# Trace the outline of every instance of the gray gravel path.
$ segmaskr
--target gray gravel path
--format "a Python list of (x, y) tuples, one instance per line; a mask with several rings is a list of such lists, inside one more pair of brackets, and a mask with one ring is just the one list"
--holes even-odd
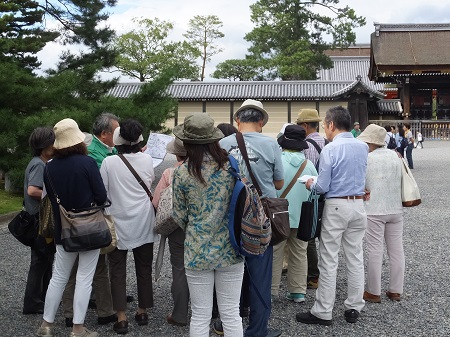
[[(449, 299), (450, 285), (450, 249), (448, 245), (450, 233), (447, 227), (450, 217), (448, 188), (450, 181), (448, 170), (450, 159), (450, 142), (425, 141), (425, 149), (417, 149), (413, 151), (415, 166), (413, 172), (420, 187), (423, 202), (420, 206), (404, 210), (405, 222), (404, 239), (406, 263), (405, 291), (401, 302), (395, 304), (384, 297), (381, 304), (368, 303), (357, 324), (348, 324), (343, 317), (343, 303), (346, 297), (346, 278), (343, 258), (338, 271), (336, 303), (333, 316), (334, 321), (332, 327), (310, 326), (296, 323), (295, 314), (309, 309), (314, 301), (314, 290), (308, 290), (305, 304), (296, 304), (285, 299), (281, 296), (273, 302), (272, 316), (270, 326), (282, 329), (284, 337), (295, 336), (450, 336), (450, 303)], [(42, 319), (39, 315), (23, 316), (21, 312), (24, 291), (29, 261), (29, 250), (13, 239), (4, 225), (0, 224), (0, 314), (0, 336), (33, 336)], [(165, 336), (169, 337), (188, 336), (188, 328), (172, 327), (165, 322), (165, 315), (170, 312), (172, 303), (170, 292), (171, 272), (167, 250), (161, 278), (154, 286), (155, 307), (149, 310), (150, 324), (144, 327), (139, 327), (130, 319), (130, 333), (126, 336)], [(97, 326), (95, 310), (88, 310), (86, 322), (87, 327), (94, 329), (103, 337), (116, 335), (112, 330), (112, 326)], [(137, 297), (132, 254), (129, 254), (128, 269), (128, 293)], [(59, 312), (56, 319), (56, 328), (57, 336), (68, 336), (71, 329), (65, 328), (62, 314)], [(383, 268), (383, 292), (387, 286), (388, 266), (385, 262)], [(137, 303), (130, 303), (127, 315), (132, 319)], [(173, 163), (173, 157), (169, 157), (169, 161), (156, 170), (159, 177), (163, 168)], [(286, 279), (283, 275), (281, 295), (285, 293)], [(155, 244), (155, 256), (157, 251)]]

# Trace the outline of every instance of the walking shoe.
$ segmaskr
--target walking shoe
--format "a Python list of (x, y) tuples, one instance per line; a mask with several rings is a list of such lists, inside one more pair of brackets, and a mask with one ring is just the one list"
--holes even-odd
[(266, 337), (277, 337), (281, 336), (282, 332), (280, 330), (272, 329), (269, 328), (267, 331), (267, 333)]
[(54, 327), (42, 327), (41, 325), (37, 331), (37, 336), (42, 337), (53, 337), (55, 336)]
[(288, 293), (286, 296), (286, 298), (295, 302), (296, 303), (300, 303), (305, 302), (305, 295), (301, 293)]
[(116, 322), (113, 326), (113, 330), (118, 334), (127, 334), (128, 332), (128, 321), (119, 321), (121, 322)]
[(360, 315), (358, 311), (354, 309), (350, 309), (345, 311), (345, 318), (347, 322), (352, 323), (356, 323)]
[(390, 300), (395, 301), (400, 301), (401, 299), (401, 295), (398, 293), (393, 293), (388, 291), (387, 290), (386, 295)]
[(365, 301), (375, 303), (381, 303), (381, 296), (379, 295), (375, 295), (370, 293), (366, 291), (364, 291), (363, 298)]
[(137, 323), (140, 326), (149, 324), (148, 323), (148, 314), (146, 313), (142, 313), (140, 314), (136, 313), (135, 315), (135, 319)]
[(89, 329), (84, 328), (84, 331), (80, 333), (76, 333), (72, 332), (70, 333), (69, 337), (98, 337), (98, 333), (93, 331), (87, 330)]
[(133, 302), (134, 301), (134, 297), (131, 295), (127, 295), (126, 298), (126, 302), (129, 303)]
[(299, 322), (306, 324), (317, 324), (327, 326), (331, 326), (332, 324), (332, 320), (329, 320), (321, 319), (315, 316), (308, 311), (308, 312), (296, 314), (296, 320)]
[(116, 322), (118, 319), (117, 315), (115, 314), (112, 315), (104, 317), (98, 317), (97, 321), (99, 325), (105, 325), (107, 324)]
[(169, 315), (167, 315), (166, 319), (169, 324), (176, 326), (186, 326), (187, 324), (188, 323), (183, 323), (175, 321), (170, 313)]
[(318, 287), (318, 279), (312, 279), (307, 282), (307, 289), (317, 289)]
[(218, 335), (224, 335), (223, 327), (222, 322), (220, 319), (214, 322), (213, 327), (214, 332)]

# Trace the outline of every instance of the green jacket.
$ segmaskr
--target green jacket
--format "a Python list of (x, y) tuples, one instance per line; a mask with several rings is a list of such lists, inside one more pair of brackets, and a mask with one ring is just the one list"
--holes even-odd
[(100, 141), (97, 137), (93, 136), (91, 144), (89, 144), (87, 148), (88, 148), (89, 156), (93, 158), (96, 162), (98, 166), (98, 168), (100, 168), (103, 161), (107, 156), (113, 155), (117, 154), (117, 150), (115, 148), (111, 148)]
[(352, 129), (351, 132), (354, 137), (355, 138), (356, 138), (361, 134), (361, 130)]

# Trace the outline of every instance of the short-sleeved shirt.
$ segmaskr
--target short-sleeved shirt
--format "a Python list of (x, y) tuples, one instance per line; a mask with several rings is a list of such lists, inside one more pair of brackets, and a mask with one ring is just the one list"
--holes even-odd
[(43, 160), (39, 156), (35, 156), (29, 163), (25, 171), (24, 190), (24, 198), (25, 208), (28, 213), (32, 215), (38, 213), (39, 211), (40, 200), (33, 198), (29, 196), (27, 191), (29, 186), (34, 186), (40, 189), (43, 189), (44, 183), (44, 174), (45, 164)]
[[(273, 181), (284, 180), (284, 173), (280, 147), (274, 139), (256, 132), (248, 132), (243, 134), (251, 168), (254, 175), (262, 191), (264, 197), (276, 198), (276, 191)], [(233, 134), (219, 141), (222, 148), (230, 154), (238, 161), (241, 173), (251, 180), (246, 167), (245, 162), (240, 152), (235, 135)]]
[(405, 135), (405, 139), (406, 137), (408, 141), (408, 144), (412, 144), (411, 138), (413, 138), (412, 133), (410, 130), (408, 130)]

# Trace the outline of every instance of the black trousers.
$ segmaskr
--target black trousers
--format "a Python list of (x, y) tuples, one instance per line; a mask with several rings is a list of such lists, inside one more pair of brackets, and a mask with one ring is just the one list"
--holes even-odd
[(47, 290), (52, 274), (52, 267), (54, 258), (54, 254), (45, 254), (32, 249), (31, 250), (31, 258), (24, 298), (23, 313), (43, 312), (44, 308), (44, 303)]

